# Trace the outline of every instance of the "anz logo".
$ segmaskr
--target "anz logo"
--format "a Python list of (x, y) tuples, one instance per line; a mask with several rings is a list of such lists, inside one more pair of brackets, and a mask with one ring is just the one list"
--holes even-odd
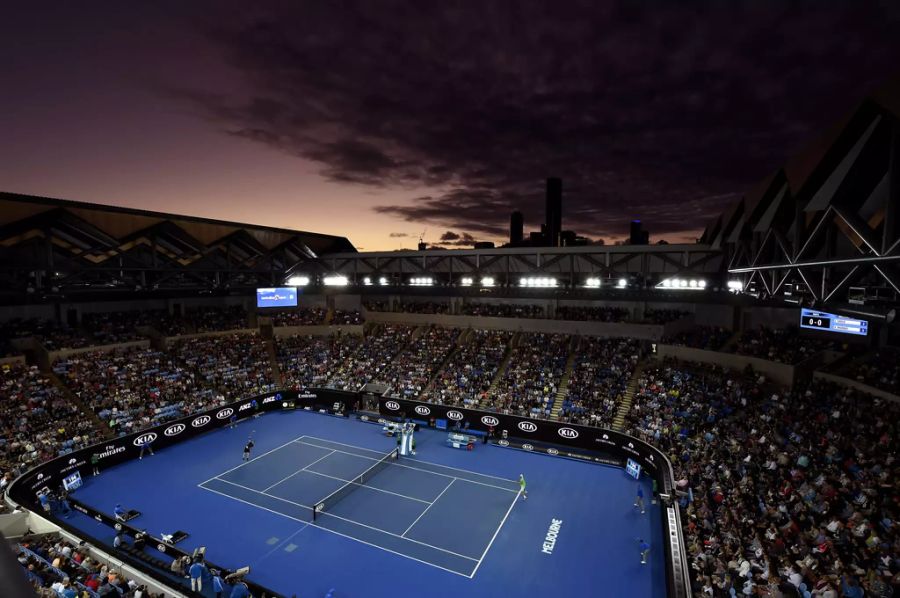
[(455, 410), (447, 411), (446, 417), (451, 420), (456, 421), (461, 421), (464, 417), (461, 412)]
[[(280, 400), (280, 395), (274, 395), (276, 396), (272, 396), (264, 398), (262, 402), (263, 405), (270, 403)], [(243, 405), (240, 409), (244, 409)], [(251, 403), (246, 404), (249, 406), (250, 404)]]
[(221, 420), (226, 418), (230, 416), (235, 412), (232, 408), (227, 408), (220, 411), (216, 414), (216, 418)]
[(537, 431), (537, 425), (532, 422), (528, 421), (521, 421), (518, 423), (518, 427), (521, 431), (532, 433)]
[(204, 415), (194, 419), (191, 423), (192, 426), (196, 428), (202, 427), (209, 423), (212, 418), (208, 415)]
[(143, 434), (135, 438), (133, 442), (134, 446), (141, 446), (141, 445), (154, 442), (158, 436), (155, 432), (151, 432), (146, 434)]
[(560, 452), (556, 449), (551, 447), (547, 449), (547, 453), (551, 455), (558, 455), (559, 453)]
[(524, 450), (528, 451), (532, 451), (534, 449), (533, 445), (529, 444), (525, 443), (527, 444), (523, 444), (521, 448)]
[(493, 427), (499, 425), (499, 419), (493, 416), (482, 416), (481, 421), (484, 425)]
[(182, 423), (177, 424), (167, 427), (164, 431), (164, 435), (168, 437), (175, 436), (181, 433), (186, 429), (186, 425)]
[(252, 403), (245, 403), (239, 407), (238, 411), (243, 411), (251, 408), (252, 407)]
[(400, 406), (398, 402), (391, 400), (390, 400), (385, 403), (385, 407), (390, 410), (395, 411), (399, 410)]
[(574, 439), (578, 438), (579, 434), (577, 430), (566, 427), (558, 429), (558, 433), (561, 437), (569, 439)]
[(415, 407), (415, 412), (420, 415), (426, 416), (430, 414), (431, 412), (429, 408), (425, 406), (421, 405)]

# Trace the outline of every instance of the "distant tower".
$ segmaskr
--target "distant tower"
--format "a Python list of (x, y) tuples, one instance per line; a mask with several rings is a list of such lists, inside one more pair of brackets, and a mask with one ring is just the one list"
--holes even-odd
[(630, 245), (647, 245), (649, 242), (649, 231), (644, 231), (642, 228), (642, 224), (640, 220), (632, 220), (630, 226)]
[(560, 246), (561, 223), (562, 207), (562, 180), (559, 178), (552, 177), (547, 179), (546, 196), (546, 244), (552, 247), (556, 247)]
[(510, 232), (509, 241), (511, 245), (518, 245), (522, 243), (523, 239), (524, 220), (523, 215), (520, 211), (516, 210), (511, 213), (510, 222)]

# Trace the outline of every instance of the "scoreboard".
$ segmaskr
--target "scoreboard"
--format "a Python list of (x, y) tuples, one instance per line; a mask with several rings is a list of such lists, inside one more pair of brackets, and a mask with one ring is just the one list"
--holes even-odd
[(868, 321), (810, 309), (802, 308), (801, 313), (800, 327), (809, 329), (824, 330), (839, 333), (867, 336), (868, 331)]

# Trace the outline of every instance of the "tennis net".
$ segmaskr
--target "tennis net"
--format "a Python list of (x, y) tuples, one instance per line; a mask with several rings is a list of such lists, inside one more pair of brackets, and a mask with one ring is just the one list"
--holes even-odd
[(398, 459), (399, 449), (394, 449), (369, 468), (315, 504), (313, 508), (313, 520), (316, 520), (320, 514), (330, 509), (338, 502), (390, 465), (390, 462)]

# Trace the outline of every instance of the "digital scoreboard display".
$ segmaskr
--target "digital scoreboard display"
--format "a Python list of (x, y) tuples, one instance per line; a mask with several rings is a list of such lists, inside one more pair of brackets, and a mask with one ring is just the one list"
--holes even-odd
[(296, 287), (281, 287), (277, 288), (257, 288), (257, 308), (280, 307), (296, 307), (298, 304), (298, 292)]
[(629, 458), (626, 462), (626, 473), (636, 479), (639, 479), (641, 470), (641, 466), (635, 461)]
[(82, 486), (82, 479), (78, 470), (63, 479), (63, 485), (66, 491), (72, 491), (77, 489)]
[(868, 321), (810, 309), (803, 308), (801, 311), (801, 319), (800, 324), (801, 328), (821, 330), (825, 330), (838, 333), (866, 336), (868, 332)]

